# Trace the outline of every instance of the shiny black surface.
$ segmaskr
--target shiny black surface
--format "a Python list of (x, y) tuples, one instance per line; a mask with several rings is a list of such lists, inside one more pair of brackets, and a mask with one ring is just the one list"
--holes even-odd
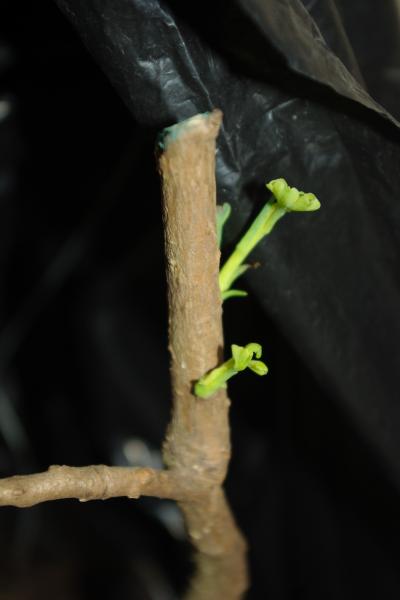
[[(217, 153), (218, 199), (234, 205), (226, 233), (226, 254), (266, 199), (265, 181), (282, 176), (301, 189), (315, 192), (323, 204), (319, 214), (289, 215), (252, 255), (261, 265), (242, 278), (250, 299), (229, 299), (224, 312), (227, 343), (261, 342), (271, 371), (265, 381), (245, 373), (231, 384), (233, 459), (227, 487), (237, 518), (249, 541), (253, 584), (248, 599), (398, 599), (400, 591), (399, 561), (400, 417), (398, 386), (400, 365), (399, 268), (400, 217), (399, 200), (399, 18), (394, 2), (262, 0), (191, 3), (151, 0), (58, 0), (58, 4), (116, 90), (111, 87), (57, 7), (48, 1), (20, 12), (11, 1), (1, 7), (0, 98), (13, 108), (0, 122), (1, 283), (0, 298), (0, 464), (2, 475), (43, 469), (50, 463), (85, 464), (95, 462), (130, 464), (160, 460), (157, 453), (168, 418), (169, 404), (165, 290), (159, 188), (153, 153), (156, 134), (164, 126), (217, 106), (225, 112)], [(24, 511), (0, 510), (2, 573), (9, 599), (54, 597), (61, 588), (66, 598), (172, 598), (183, 589), (190, 567), (178, 515), (154, 501), (120, 501), (82, 505), (65, 502)]]

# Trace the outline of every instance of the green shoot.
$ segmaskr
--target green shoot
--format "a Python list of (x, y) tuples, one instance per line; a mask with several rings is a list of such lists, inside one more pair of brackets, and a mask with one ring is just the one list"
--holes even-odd
[(278, 221), (288, 212), (296, 211), (300, 212), (317, 210), (321, 205), (313, 193), (305, 193), (289, 186), (283, 178), (270, 181), (266, 186), (273, 193), (273, 198), (266, 204), (253, 222), (221, 269), (219, 277), (219, 284), (223, 300), (233, 296), (243, 296), (247, 293), (230, 289), (233, 282), (250, 267), (244, 262), (249, 254), (262, 239), (271, 232)]
[(262, 376), (267, 374), (268, 369), (264, 362), (252, 359), (254, 355), (258, 360), (262, 355), (262, 348), (260, 344), (254, 343), (250, 343), (243, 347), (233, 344), (231, 347), (232, 357), (221, 365), (207, 373), (196, 382), (194, 388), (195, 395), (204, 398), (208, 398), (217, 391), (222, 388), (226, 388), (226, 381), (239, 372), (249, 368), (258, 375)]
[[(219, 283), (222, 300), (232, 297), (240, 297), (247, 296), (247, 292), (231, 288), (231, 286), (250, 266), (244, 262), (251, 251), (264, 237), (270, 233), (278, 221), (288, 212), (296, 211), (301, 212), (315, 211), (320, 208), (320, 203), (313, 193), (305, 193), (289, 186), (282, 177), (269, 182), (266, 186), (274, 195), (266, 204), (251, 225), (221, 269), (219, 276)], [(228, 380), (242, 370), (249, 368), (258, 375), (262, 376), (267, 374), (268, 368), (264, 362), (258, 360), (262, 354), (261, 344), (251, 343), (243, 347), (236, 345), (231, 345), (232, 357), (218, 367), (208, 372), (197, 381), (194, 386), (195, 395), (202, 398), (208, 398), (220, 389), (225, 388)], [(221, 245), (222, 234), (223, 228), (231, 212), (231, 206), (227, 203), (217, 207), (217, 233), (218, 245)]]

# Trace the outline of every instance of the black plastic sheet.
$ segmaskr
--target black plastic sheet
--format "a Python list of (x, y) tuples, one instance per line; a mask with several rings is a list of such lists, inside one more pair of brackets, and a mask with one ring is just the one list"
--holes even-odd
[[(400, 212), (397, 194), (400, 184), (400, 139), (396, 119), (379, 103), (396, 108), (397, 81), (392, 72), (400, 65), (395, 3), (379, 7), (372, 2), (261, 0), (191, 3), (151, 0), (57, 0), (59, 5), (125, 102), (135, 120), (138, 152), (150, 151), (157, 132), (165, 126), (215, 107), (223, 109), (224, 121), (218, 144), (217, 163), (218, 199), (234, 205), (226, 236), (228, 249), (267, 198), (264, 182), (279, 176), (319, 197), (323, 206), (318, 214), (289, 216), (253, 254), (261, 266), (243, 278), (252, 299), (228, 301), (225, 311), (228, 341), (260, 341), (266, 349), (272, 375), (267, 385), (246, 378), (233, 389), (233, 436), (234, 458), (228, 491), (249, 542), (253, 584), (248, 598), (317, 599), (398, 598), (400, 591), (399, 563), (400, 417), (398, 374), (400, 370), (399, 262)], [(146, 264), (162, 266), (162, 260), (148, 253), (149, 240), (161, 241), (142, 230), (135, 257), (118, 261), (111, 274), (103, 264), (98, 279), (82, 260), (99, 266), (94, 233), (108, 231), (100, 217), (98, 229), (91, 220), (73, 237), (76, 261), (70, 260), (69, 274), (80, 284), (90, 274), (76, 300), (76, 360), (87, 377), (93, 405), (86, 408), (88, 421), (96, 413), (96, 424), (75, 452), (78, 460), (91, 459), (90, 443), (109, 460), (118, 460), (118, 438), (129, 431), (156, 444), (167, 418), (167, 367), (160, 333), (162, 289), (154, 289), (151, 303), (139, 296), (150, 280), (136, 258), (147, 255)], [(135, 177), (145, 193), (136, 196), (131, 226), (139, 231), (159, 208), (154, 172), (146, 169)], [(154, 352), (164, 366), (157, 381), (141, 356)], [(365, 38), (371, 33), (392, 51), (377, 58)], [(154, 403), (127, 404), (135, 389), (154, 398)], [(117, 210), (114, 232), (126, 228), (126, 213)], [(73, 384), (63, 384), (66, 401), (75, 393)], [(72, 424), (80, 407), (65, 409)], [(373, 12), (376, 19), (359, 23), (359, 11), (366, 17)], [(71, 461), (65, 435), (61, 454)], [(134, 293), (127, 282), (135, 273)], [(366, 86), (372, 88), (378, 104), (369, 94)], [(132, 361), (140, 361), (132, 375)], [(186, 564), (177, 554), (177, 565)]]
[[(238, 231), (254, 209), (251, 192), (261, 201), (264, 181), (283, 175), (303, 189), (312, 189), (321, 199), (324, 207), (318, 216), (293, 218), (256, 253), (264, 266), (250, 279), (263, 306), (278, 320), (316, 376), (357, 421), (363, 432), (379, 449), (385, 459), (400, 452), (396, 415), (397, 390), (393, 380), (400, 366), (398, 349), (399, 330), (396, 262), (399, 231), (396, 204), (398, 145), (388, 136), (397, 137), (397, 130), (379, 133), (379, 123), (369, 115), (341, 102), (325, 89), (315, 90), (300, 74), (333, 88), (336, 92), (386, 116), (386, 112), (376, 104), (324, 42), (317, 26), (300, 2), (243, 2), (252, 19), (251, 23), (236, 5), (229, 7), (220, 2), (182, 8), (179, 3), (98, 1), (89, 3), (59, 2), (141, 123), (157, 128), (217, 106), (224, 111), (224, 129), (219, 143), (218, 166), (219, 200), (233, 200)], [(389, 461), (394, 478), (400, 477), (397, 461)], [(270, 44), (281, 53), (275, 55)]]

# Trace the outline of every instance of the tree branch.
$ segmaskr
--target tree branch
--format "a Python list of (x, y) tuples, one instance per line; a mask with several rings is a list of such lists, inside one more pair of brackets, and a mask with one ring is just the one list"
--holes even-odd
[(224, 389), (205, 399), (193, 395), (193, 383), (222, 361), (223, 343), (221, 296), (218, 282), (219, 260), (216, 231), (215, 143), (222, 117), (221, 112), (216, 110), (209, 114), (198, 115), (164, 131), (159, 162), (162, 178), (169, 307), (169, 341), (173, 405), (171, 421), (166, 436), (163, 453), (168, 470), (98, 466), (80, 467), (54, 466), (45, 472), (32, 475), (12, 477), (0, 480), (0, 506), (26, 507), (50, 500), (74, 498), (84, 501), (124, 496), (132, 499), (144, 495), (177, 500), (184, 516), (189, 536), (196, 550), (196, 569), (186, 600), (240, 599), (247, 587), (246, 544), (234, 521), (222, 488), (230, 456), (229, 424), (228, 420), (229, 400)]
[(247, 587), (246, 545), (235, 524), (221, 487), (227, 471), (230, 453), (229, 423), (228, 419), (229, 401), (224, 389), (205, 399), (193, 396), (193, 383), (221, 362), (223, 346), (221, 296), (218, 282), (220, 253), (217, 245), (216, 226), (215, 143), (222, 117), (221, 112), (216, 110), (210, 114), (198, 115), (165, 131), (163, 141), (164, 151), (159, 160), (163, 183), (163, 212), (164, 216), (169, 308), (169, 347), (171, 355), (171, 376), (173, 396), (173, 411), (164, 446), (164, 459), (167, 465), (183, 474), (194, 487), (201, 481), (210, 485), (210, 491), (197, 500), (180, 502), (190, 538), (197, 551), (196, 560), (197, 569), (187, 598), (191, 600), (208, 600), (215, 597), (230, 600), (240, 598)]
[(97, 465), (82, 467), (75, 467), (54, 465), (44, 472), (30, 475), (16, 476), (0, 479), (0, 506), (29, 507), (42, 502), (63, 499), (78, 499), (82, 502), (92, 500), (103, 500), (116, 497), (124, 497), (137, 499), (141, 496), (151, 496), (176, 500), (195, 498), (205, 492), (198, 487), (195, 489), (186, 483), (181, 475), (171, 470), (167, 471), (145, 468), (110, 467), (103, 465)]

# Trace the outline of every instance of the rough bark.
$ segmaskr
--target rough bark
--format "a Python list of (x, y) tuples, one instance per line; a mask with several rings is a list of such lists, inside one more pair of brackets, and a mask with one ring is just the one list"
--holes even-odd
[(225, 389), (206, 399), (197, 398), (192, 394), (193, 383), (221, 361), (223, 345), (221, 296), (218, 283), (220, 253), (217, 244), (216, 231), (215, 141), (223, 115), (218, 110), (208, 115), (199, 115), (170, 129), (164, 140), (165, 149), (159, 160), (163, 183), (163, 205), (169, 305), (169, 347), (171, 355), (171, 374), (173, 405), (172, 417), (164, 445), (164, 458), (167, 465), (183, 474), (195, 487), (202, 481), (210, 490), (200, 500), (180, 502), (190, 538), (197, 551), (196, 560), (197, 569), (188, 597), (192, 600), (219, 598), (229, 599), (240, 598), (247, 585), (244, 541), (235, 525), (221, 487), (226, 474), (230, 455), (230, 444), (228, 414), (229, 402)]
[(141, 496), (152, 496), (176, 500), (191, 498), (195, 499), (204, 492), (198, 488), (194, 489), (182, 478), (180, 474), (171, 470), (159, 470), (148, 468), (138, 468), (112, 467), (104, 465), (95, 465), (83, 467), (76, 467), (53, 465), (47, 471), (30, 475), (16, 476), (0, 479), (0, 506), (13, 506), (23, 508), (32, 506), (43, 502), (61, 499), (77, 499), (82, 502), (99, 499), (103, 500), (116, 497), (126, 497), (135, 500)]
[(218, 283), (219, 261), (216, 232), (215, 142), (223, 115), (217, 110), (209, 114), (199, 115), (165, 130), (159, 160), (163, 186), (163, 204), (169, 309), (169, 349), (171, 354), (172, 414), (165, 440), (163, 452), (167, 469), (159, 471), (145, 468), (133, 469), (101, 465), (85, 467), (54, 466), (44, 473), (0, 479), (0, 506), (28, 507), (41, 502), (66, 498), (75, 498), (83, 501), (123, 496), (134, 498), (144, 495), (175, 499), (183, 512), (189, 537), (196, 551), (196, 570), (188, 591), (187, 600), (239, 600), (247, 588), (246, 545), (234, 521), (222, 488), (230, 456), (229, 424), (228, 420), (229, 400), (223, 389), (206, 400), (193, 395), (193, 383), (221, 362), (223, 346), (221, 297)]

